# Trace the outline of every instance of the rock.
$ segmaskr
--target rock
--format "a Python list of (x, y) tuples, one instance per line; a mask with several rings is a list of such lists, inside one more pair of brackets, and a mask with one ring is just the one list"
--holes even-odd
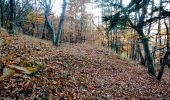
[(19, 73), (31, 74), (31, 71), (30, 71), (26, 68), (18, 66), (12, 65), (8, 65), (7, 67), (13, 70), (14, 70)]
[(3, 71), (3, 75), (1, 76), (5, 77), (10, 76), (15, 74), (15, 70), (8, 68), (4, 68)]
[(1, 37), (0, 39), (0, 46), (4, 45), (3, 44), (3, 41)]

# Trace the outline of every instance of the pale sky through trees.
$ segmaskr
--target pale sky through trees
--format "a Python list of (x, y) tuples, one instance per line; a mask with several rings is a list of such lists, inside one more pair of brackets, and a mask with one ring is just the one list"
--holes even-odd
[[(96, 7), (97, 6), (94, 2), (94, 4), (90, 3), (88, 4), (87, 5), (86, 9), (88, 13), (93, 15), (94, 22), (97, 24), (99, 22), (101, 22), (101, 17), (100, 19), (101, 15), (101, 9)], [(52, 12), (54, 12), (56, 16), (60, 16), (60, 15), (62, 11), (62, 4), (63, 0), (55, 0), (53, 6)], [(130, 0), (126, 0), (127, 2)]]
[[(99, 17), (103, 16), (101, 14), (101, 8), (98, 8), (96, 4), (97, 3), (92, 3), (94, 4), (91, 3), (87, 4), (87, 5), (86, 9), (88, 13), (93, 15), (93, 18), (96, 24), (99, 22), (100, 23), (101, 22), (101, 18)], [(60, 15), (62, 11), (62, 4), (63, 0), (54, 0), (53, 5), (52, 13), (53, 11), (56, 16), (60, 16)], [(130, 2), (130, 0), (123, 0), (123, 4), (126, 5), (128, 5)], [(154, 2), (158, 5), (159, 4), (158, 1), (156, 1)]]
[[(61, 10), (62, 4), (62, 0), (55, 0), (54, 2), (52, 11), (56, 14), (54, 15), (60, 15), (62, 8)], [(95, 16), (101, 16), (101, 14), (100, 9), (96, 7), (95, 3), (94, 2), (93, 9), (92, 11), (92, 4), (88, 4), (87, 7), (87, 12), (88, 12), (94, 15)], [(130, 0), (124, 0), (124, 2), (122, 2), (126, 5), (129, 4)]]

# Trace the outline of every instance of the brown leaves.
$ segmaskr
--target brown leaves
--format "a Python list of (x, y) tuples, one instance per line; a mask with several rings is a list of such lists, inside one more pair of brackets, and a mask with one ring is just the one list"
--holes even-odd
[[(146, 74), (148, 69), (140, 66), (133, 66), (129, 65), (124, 61), (118, 59), (109, 51), (97, 45), (83, 44), (69, 45), (71, 44), (62, 44), (65, 45), (56, 49), (49, 42), (21, 35), (22, 36), (18, 36), (4, 37), (2, 45), (0, 49), (2, 53), (0, 60), (0, 67), (2, 65), (1, 74), (3, 74), (3, 68), (10, 68), (6, 75), (8, 76), (11, 69), (15, 73), (19, 73), (6, 78), (0, 77), (4, 80), (0, 84), (0, 98), (17, 99), (15, 98), (23, 99), (21, 98), (30, 99), (55, 99), (53, 100), (62, 99), (74, 100), (95, 99), (109, 99), (107, 100), (116, 99), (146, 99), (149, 97), (156, 99), (163, 98), (170, 94), (169, 90), (170, 84), (169, 76), (170, 78), (169, 70), (165, 72), (166, 76), (163, 81), (159, 83)], [(36, 66), (43, 66), (45, 67), (39, 68), (38, 69), (40, 76), (30, 75), (23, 74), (22, 72), (37, 72)], [(44, 62), (42, 64), (38, 62)]]

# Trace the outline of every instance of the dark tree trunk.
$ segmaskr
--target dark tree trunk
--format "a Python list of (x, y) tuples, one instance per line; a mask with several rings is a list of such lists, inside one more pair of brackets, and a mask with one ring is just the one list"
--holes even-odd
[(109, 49), (110, 47), (110, 39), (108, 31), (106, 34), (107, 38), (107, 45)]
[(9, 32), (10, 34), (14, 34), (14, 8), (15, 0), (10, 0), (10, 21)]
[(45, 31), (47, 23), (47, 19), (46, 21), (45, 19), (44, 26), (41, 38), (42, 39), (46, 38), (45, 37)]
[(37, 21), (36, 25), (37, 31), (37, 36), (39, 33), (39, 23)]
[[(170, 51), (170, 29), (168, 28), (168, 25), (170, 25), (170, 17), (169, 17), (169, 24), (166, 23), (166, 19), (164, 19), (165, 27), (166, 27), (166, 33), (167, 33), (167, 44), (166, 44), (167, 45), (167, 51)], [(169, 27), (170, 27), (170, 26)]]
[(167, 45), (166, 43), (167, 47), (167, 53), (166, 51), (165, 55), (163, 59), (163, 62), (161, 63), (161, 67), (159, 71), (159, 73), (157, 77), (158, 80), (161, 80), (162, 76), (163, 75), (165, 66), (168, 62), (168, 57), (170, 54), (170, 36), (168, 26), (166, 22), (166, 19), (164, 19), (165, 27), (166, 27), (167, 37)]
[(163, 75), (165, 66), (168, 62), (168, 56), (170, 55), (170, 51), (167, 51), (164, 57), (163, 62), (161, 66), (161, 68), (158, 75), (156, 79), (159, 80), (161, 80), (162, 76)]
[(148, 40), (146, 39), (144, 39), (142, 40), (144, 48), (147, 61), (148, 70), (149, 74), (156, 76), (155, 71), (154, 65), (153, 58), (149, 49)]
[(140, 35), (141, 37), (142, 35), (142, 42), (144, 49), (147, 62), (148, 72), (150, 75), (156, 76), (156, 72), (155, 71), (153, 58), (150, 51), (148, 41), (149, 41), (148, 38), (146, 38), (143, 32), (142, 28), (141, 28), (137, 29), (137, 30)]
[(140, 57), (140, 61), (141, 65), (145, 65), (146, 63), (146, 61), (142, 54), (141, 49), (139, 44), (137, 44), (138, 53)]
[(32, 23), (32, 28), (31, 35), (34, 36), (35, 30), (35, 23), (36, 22)]
[(145, 35), (143, 31), (144, 23), (146, 17), (147, 11), (147, 6), (145, 5), (142, 9), (141, 15), (139, 19), (139, 23), (137, 25), (135, 30), (136, 30), (141, 37), (141, 38), (143, 45), (145, 53), (147, 64), (148, 69), (148, 73), (151, 75), (156, 76), (155, 66), (154, 65), (154, 61), (150, 51), (148, 41), (149, 41), (147, 37)]
[(2, 28), (3, 26), (4, 28), (4, 0), (0, 0), (0, 11), (1, 15), (0, 13), (1, 17), (0, 15), (1, 20), (0, 23)]

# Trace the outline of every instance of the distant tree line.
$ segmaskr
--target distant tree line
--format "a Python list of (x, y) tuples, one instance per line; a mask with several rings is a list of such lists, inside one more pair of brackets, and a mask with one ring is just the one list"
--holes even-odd
[(91, 36), (90, 31), (95, 29), (91, 26), (92, 21), (91, 18), (92, 20), (91, 14), (87, 13), (86, 8), (86, 4), (90, 3), (92, 1), (88, 0), (61, 0), (63, 1), (62, 8), (62, 13), (56, 16), (52, 11), (53, 7), (58, 8), (61, 6), (59, 5), (54, 5), (54, 3), (59, 1), (53, 0), (1, 0), (0, 3), (0, 19), (1, 27), (7, 29), (10, 34), (21, 33), (19, 32), (29, 35), (41, 38), (42, 39), (48, 39), (52, 40), (55, 46), (58, 46), (60, 42), (68, 42), (72, 43), (83, 42), (89, 38), (90, 41)]

